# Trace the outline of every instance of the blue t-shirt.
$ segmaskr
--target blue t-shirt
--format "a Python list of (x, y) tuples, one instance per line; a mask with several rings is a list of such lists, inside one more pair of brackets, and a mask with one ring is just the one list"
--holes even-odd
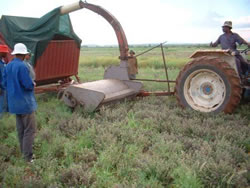
[(226, 50), (229, 49), (235, 51), (237, 50), (237, 46), (236, 44), (237, 42), (240, 46), (242, 44), (244, 40), (236, 33), (231, 33), (227, 34), (225, 33), (221, 35), (220, 35), (216, 42), (214, 43), (216, 47), (219, 43), (221, 46), (221, 48)]
[(29, 114), (36, 110), (37, 109), (37, 105), (34, 94), (34, 84), (29, 74), (29, 70), (23, 62), (23, 61), (17, 58), (14, 58), (6, 67), (4, 71), (4, 75), (3, 79), (4, 83), (4, 87), (5, 87), (7, 92), (8, 108), (9, 112), (15, 114)]

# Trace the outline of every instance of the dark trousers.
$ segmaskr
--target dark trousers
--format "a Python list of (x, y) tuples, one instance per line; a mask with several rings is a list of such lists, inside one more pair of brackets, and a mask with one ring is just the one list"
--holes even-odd
[(20, 142), (20, 147), (21, 151), (24, 156), (25, 160), (30, 161), (32, 158), (33, 153), (32, 152), (32, 145), (33, 145), (36, 128), (35, 121), (35, 114), (34, 112), (30, 114), (16, 114), (16, 126), (18, 134), (19, 144)]
[(235, 56), (236, 58), (236, 62), (238, 70), (240, 74), (240, 78), (243, 74), (244, 76), (249, 70), (249, 66), (247, 62), (245, 62), (245, 61), (241, 55), (237, 55)]

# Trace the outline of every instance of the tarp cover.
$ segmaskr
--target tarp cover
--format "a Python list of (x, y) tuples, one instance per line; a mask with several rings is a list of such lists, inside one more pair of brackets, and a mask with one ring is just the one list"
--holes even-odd
[(27, 48), (31, 50), (34, 55), (32, 59), (33, 64), (42, 54), (46, 48), (49, 42), (55, 35), (59, 35), (68, 37), (74, 39), (80, 47), (81, 43), (81, 39), (74, 33), (70, 18), (68, 14), (60, 15), (60, 6), (40, 18), (17, 17), (15, 16), (5, 16), (3, 15), (0, 21), (0, 31), (9, 47), (13, 49), (15, 44), (20, 42), (26, 44)]

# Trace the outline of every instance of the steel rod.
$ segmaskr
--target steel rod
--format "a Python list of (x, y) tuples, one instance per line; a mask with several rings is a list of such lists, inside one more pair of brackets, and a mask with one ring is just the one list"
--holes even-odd
[(176, 83), (176, 81), (170, 80), (166, 80), (152, 79), (143, 79), (137, 78), (139, 79), (132, 79), (130, 80), (144, 81), (148, 81), (159, 82), (163, 82)]
[(162, 45), (166, 43), (167, 41), (160, 44), (149, 49), (137, 55), (134, 56), (137, 57), (146, 53)]
[[(161, 48), (163, 60), (165, 71), (167, 81), (169, 81), (168, 73), (166, 63), (164, 52), (162, 43), (161, 46)], [(168, 84), (168, 92), (170, 92), (170, 86), (169, 82), (167, 82)]]
[(169, 96), (174, 95), (174, 92), (167, 92), (161, 91), (151, 92), (145, 91), (141, 91), (137, 96), (145, 97), (148, 96)]

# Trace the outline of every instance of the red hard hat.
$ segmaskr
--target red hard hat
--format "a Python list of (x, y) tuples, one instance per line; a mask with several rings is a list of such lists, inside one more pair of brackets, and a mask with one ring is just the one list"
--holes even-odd
[(0, 45), (0, 52), (9, 53), (8, 46), (6, 45)]

